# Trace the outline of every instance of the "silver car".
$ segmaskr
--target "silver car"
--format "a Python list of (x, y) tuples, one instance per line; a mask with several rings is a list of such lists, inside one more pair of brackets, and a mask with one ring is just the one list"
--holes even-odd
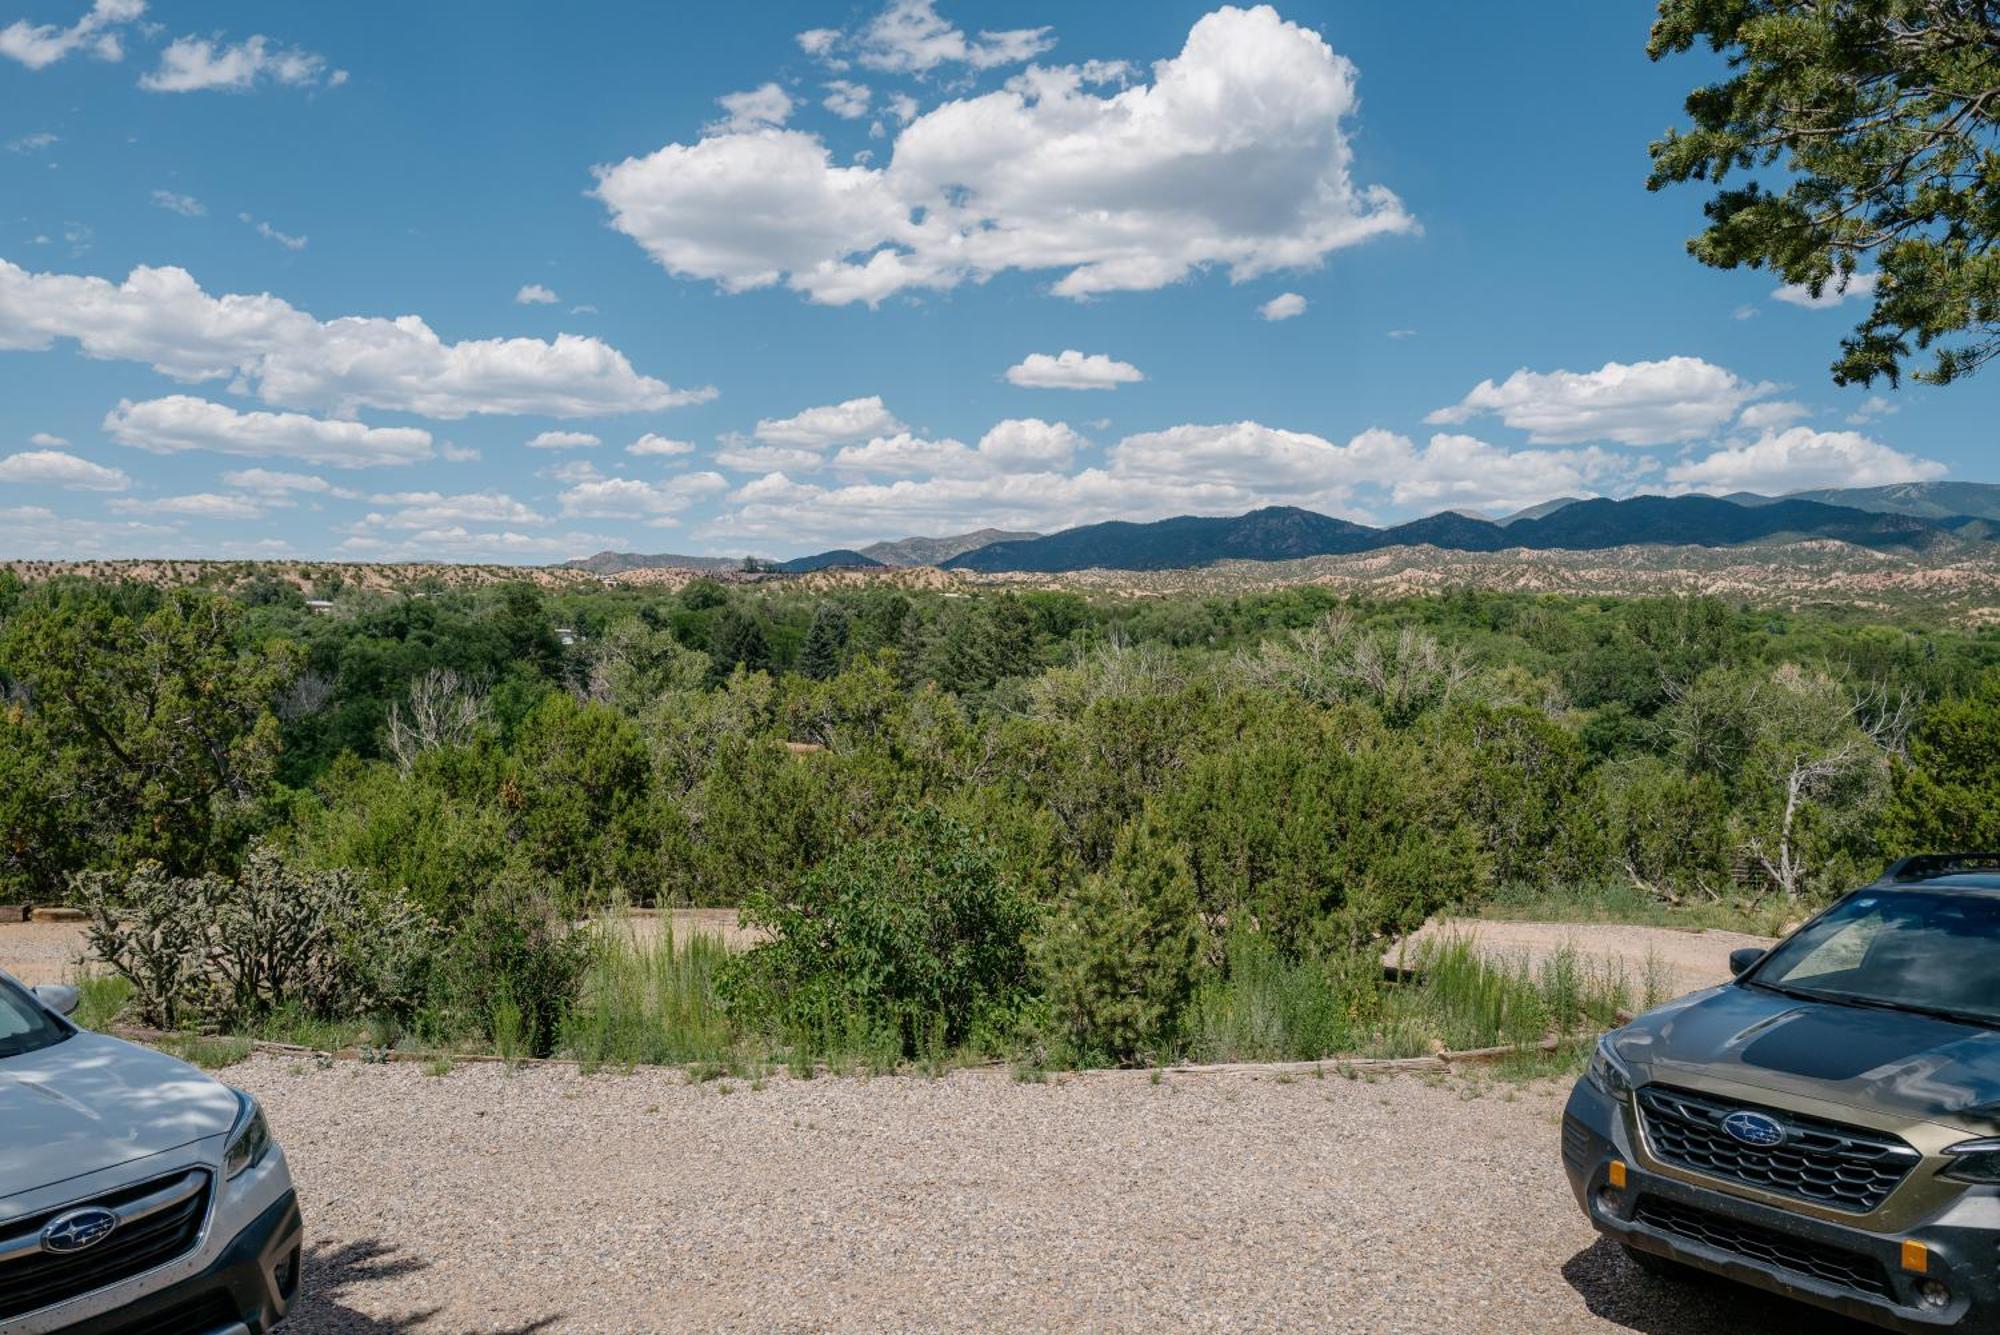
[(201, 1335), (268, 1331), (283, 1318), (299, 1288), (303, 1227), (287, 1165), (254, 1099), (169, 1056), (75, 1026), (69, 1019), (78, 995), (66, 986), (29, 989), (0, 973), (0, 1335), (169, 1331)]

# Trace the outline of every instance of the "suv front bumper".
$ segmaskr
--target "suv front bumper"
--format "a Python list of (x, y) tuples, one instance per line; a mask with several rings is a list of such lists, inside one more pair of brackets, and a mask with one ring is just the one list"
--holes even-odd
[[(2000, 1198), (1988, 1192), (1969, 1192), (1939, 1214), (1905, 1233), (1885, 1234), (1847, 1227), (1648, 1171), (1628, 1143), (1627, 1123), (1619, 1106), (1584, 1079), (1578, 1081), (1565, 1110), (1562, 1135), (1564, 1167), (1579, 1204), (1597, 1231), (1628, 1246), (1878, 1326), (1905, 1332), (2000, 1332), (2000, 1273), (1993, 1264), (2000, 1242)], [(1905, 1241), (1923, 1243), (1926, 1261), (1923, 1274), (1903, 1268)], [(1922, 1295), (1926, 1282), (1941, 1285), (1949, 1298), (1940, 1305), (1926, 1304)], [(1625, 1188), (1609, 1185), (1612, 1161), (1625, 1164)], [(1684, 1221), (1698, 1217), (1713, 1221), (1714, 1228), (1689, 1228)]]
[(190, 1335), (263, 1334), (281, 1322), (298, 1291), (302, 1261), (303, 1227), (295, 1193), (289, 1190), (229, 1243), (205, 1270), (117, 1309), (62, 1329), (59, 1335), (118, 1335), (130, 1331), (186, 1331)]

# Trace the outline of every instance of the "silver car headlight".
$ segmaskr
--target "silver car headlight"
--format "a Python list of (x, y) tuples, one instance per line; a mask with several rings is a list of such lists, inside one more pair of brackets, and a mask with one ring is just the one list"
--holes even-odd
[(1623, 1103), (1631, 1097), (1633, 1086), (1629, 1073), (1611, 1052), (1610, 1035), (1605, 1035), (1597, 1044), (1587, 1069), (1586, 1077), (1593, 1086), (1613, 1101)]
[(236, 1121), (231, 1130), (224, 1154), (225, 1177), (232, 1180), (261, 1162), (272, 1143), (267, 1122), (261, 1108), (251, 1096), (239, 1090), (236, 1094), (240, 1107)]

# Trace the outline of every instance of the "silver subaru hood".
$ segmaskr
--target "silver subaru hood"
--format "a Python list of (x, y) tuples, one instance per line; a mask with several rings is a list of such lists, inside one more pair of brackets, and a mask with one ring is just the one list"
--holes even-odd
[(239, 1112), (238, 1098), (230, 1088), (175, 1058), (104, 1035), (82, 1031), (58, 1043), (0, 1061), (0, 1222), (19, 1211), (7, 1199), (29, 1190), (110, 1168), (229, 1131)]

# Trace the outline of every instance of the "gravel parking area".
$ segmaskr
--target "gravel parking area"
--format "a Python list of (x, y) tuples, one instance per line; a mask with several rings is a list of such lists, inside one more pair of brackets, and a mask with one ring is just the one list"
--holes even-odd
[[(1736, 948), (1752, 946), (1767, 950), (1776, 939), (1714, 929), (1700, 930), (1599, 923), (1557, 923), (1472, 919), (1446, 919), (1430, 922), (1408, 939), (1412, 943), (1440, 937), (1470, 937), (1482, 952), (1504, 957), (1525, 957), (1537, 964), (1563, 946), (1589, 961), (1619, 966), (1636, 993), (1644, 986), (1649, 960), (1656, 962), (1671, 995), (1679, 995), (1729, 981), (1728, 956)], [(1384, 953), (1385, 964), (1398, 961), (1396, 949)]]
[(28, 986), (72, 981), (85, 967), (84, 962), (89, 956), (84, 925), (64, 922), (37, 922), (24, 924), (0, 924), (0, 969)]
[(414, 1065), (317, 1067), (261, 1055), (227, 1073), (262, 1099), (293, 1163), (312, 1240), (305, 1297), (290, 1328), (303, 1332), (1060, 1329), (1311, 1329), (1353, 1331), (1634, 1331), (1665, 1335), (1786, 1331), (1802, 1313), (1747, 1292), (1642, 1277), (1583, 1224), (1562, 1179), (1556, 1141), (1563, 1086), (1388, 1078), (1097, 1074), (1026, 1085), (999, 1073), (691, 1085), (669, 1070), (583, 1076), (568, 1069), (467, 1066), (433, 1077)]

